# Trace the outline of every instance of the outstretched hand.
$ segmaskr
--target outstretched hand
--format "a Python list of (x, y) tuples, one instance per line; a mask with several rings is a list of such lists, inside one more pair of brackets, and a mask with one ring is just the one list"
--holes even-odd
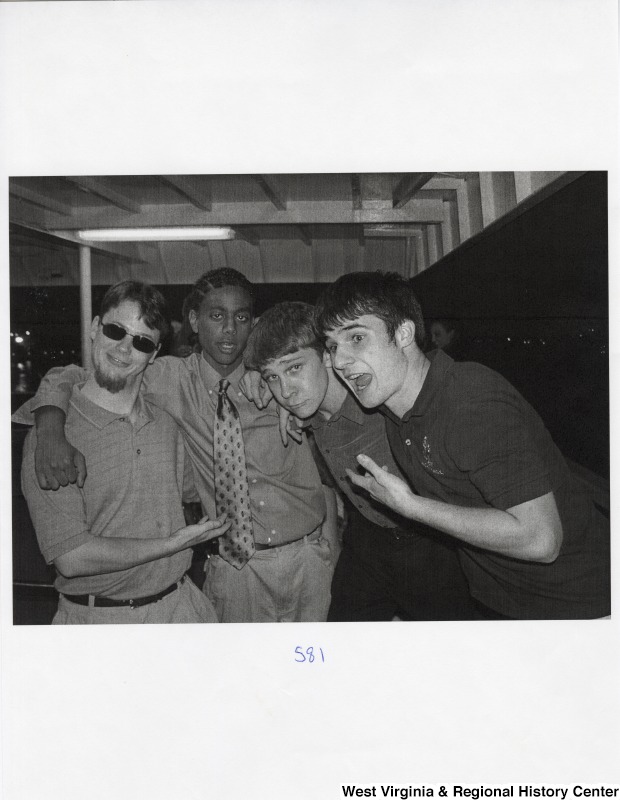
[(361, 475), (349, 469), (345, 470), (352, 483), (367, 491), (371, 497), (404, 516), (411, 517), (411, 503), (415, 496), (406, 482), (398, 476), (391, 474), (386, 467), (380, 467), (368, 456), (362, 454), (357, 456), (357, 461), (366, 471), (366, 475)]
[(79, 488), (83, 487), (87, 473), (85, 460), (83, 454), (71, 445), (64, 437), (60, 438), (39, 433), (34, 456), (35, 462), (35, 473), (41, 489), (57, 490), (61, 486), (66, 486), (71, 483), (76, 483)]
[(191, 547), (206, 542), (223, 534), (231, 527), (231, 520), (227, 518), (226, 513), (211, 521), (208, 516), (203, 516), (198, 523), (191, 525), (185, 527), (176, 532), (174, 536), (184, 540), (184, 547)]

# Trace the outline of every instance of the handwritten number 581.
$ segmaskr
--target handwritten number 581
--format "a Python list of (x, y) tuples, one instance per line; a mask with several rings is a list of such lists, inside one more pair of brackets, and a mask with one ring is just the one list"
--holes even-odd
[[(314, 647), (310, 646), (304, 650), (301, 646), (297, 646), (295, 649), (296, 656), (295, 661), (299, 663), (307, 662), (312, 663), (319, 660), (319, 655), (315, 651)], [(323, 663), (325, 660), (322, 648), (317, 648), (320, 655), (320, 659)]]

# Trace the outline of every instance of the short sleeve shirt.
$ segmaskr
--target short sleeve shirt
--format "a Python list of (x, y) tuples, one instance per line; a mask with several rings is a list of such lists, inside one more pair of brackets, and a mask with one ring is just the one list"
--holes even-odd
[[(145, 403), (141, 397), (137, 398), (135, 420), (103, 409), (84, 396), (78, 387), (73, 388), (65, 426), (67, 439), (85, 455), (88, 477), (82, 489), (72, 484), (51, 492), (40, 489), (34, 472), (35, 428), (26, 437), (22, 470), (22, 485), (42, 553), (48, 563), (85, 543), (92, 536), (143, 539), (166, 538), (185, 525), (182, 507), (184, 464), (183, 442), (177, 425), (168, 414)], [(63, 594), (91, 594), (119, 599), (147, 596), (163, 590), (180, 579), (190, 566), (191, 550), (185, 550), (173, 555), (115, 572), (69, 578), (59, 575), (54, 586)]]
[(577, 483), (537, 413), (501, 375), (477, 363), (455, 362), (440, 350), (433, 354), (425, 382), (412, 408), (400, 420), (385, 408), (389, 441), (396, 459), (417, 494), (454, 505), (505, 510), (554, 491), (564, 531), (564, 539), (559, 558), (552, 564), (541, 564), (513, 559), (462, 544), (459, 553), (474, 596), (500, 613), (517, 618), (580, 618), (602, 616), (609, 613), (609, 535), (607, 522), (594, 505), (584, 485)]
[[(297, 540), (317, 529), (325, 519), (326, 507), (318, 471), (307, 441), (298, 447), (284, 447), (280, 439), (278, 415), (273, 403), (262, 411), (237, 388), (245, 369), (241, 365), (226, 378), (231, 383), (227, 393), (239, 412), (244, 442), (254, 533), (257, 542), (274, 546)], [(170, 356), (159, 358), (145, 371), (144, 383), (146, 399), (172, 416), (182, 430), (189, 459), (192, 464), (196, 490), (206, 513), (215, 518), (213, 447), (214, 424), (220, 376), (198, 352), (183, 359)], [(51, 370), (43, 380), (31, 409), (47, 404), (63, 406), (68, 385), (83, 377), (83, 372), (75, 367)]]

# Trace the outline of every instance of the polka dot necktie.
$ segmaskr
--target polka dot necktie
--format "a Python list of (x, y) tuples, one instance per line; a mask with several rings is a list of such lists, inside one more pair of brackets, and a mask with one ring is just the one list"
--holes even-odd
[(228, 380), (222, 379), (219, 384), (218, 400), (214, 430), (214, 459), (216, 508), (218, 515), (226, 513), (232, 524), (228, 532), (219, 537), (219, 553), (222, 558), (238, 569), (242, 568), (253, 555), (255, 551), (245, 455), (240, 421), (237, 409), (226, 393), (230, 384)]

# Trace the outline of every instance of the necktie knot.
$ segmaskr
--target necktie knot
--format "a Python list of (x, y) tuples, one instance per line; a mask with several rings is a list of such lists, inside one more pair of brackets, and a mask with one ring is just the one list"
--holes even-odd
[(226, 379), (221, 379), (219, 383), (219, 395), (227, 394), (226, 393), (228, 388), (230, 384), (230, 382)]

